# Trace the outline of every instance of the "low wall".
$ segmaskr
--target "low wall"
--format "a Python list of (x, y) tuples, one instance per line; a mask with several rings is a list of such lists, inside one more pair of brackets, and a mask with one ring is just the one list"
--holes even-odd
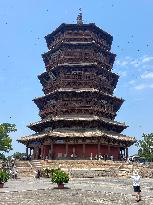
[(56, 168), (60, 168), (68, 172), (72, 178), (84, 178), (103, 177), (130, 177), (132, 174), (134, 169), (139, 169), (139, 172), (142, 177), (146, 177), (153, 178), (153, 169), (147, 166), (136, 163), (129, 164), (125, 162), (106, 160), (108, 161), (100, 160), (101, 161), (93, 160), (50, 160), (48, 161), (41, 161), (43, 168), (48, 167), (52, 169)]
[[(104, 169), (98, 170), (94, 169), (86, 170), (84, 169), (80, 170), (74, 169), (70, 169), (72, 170), (64, 170), (67, 171), (69, 173), (72, 178), (86, 178), (103, 177), (131, 177), (132, 173), (132, 170), (126, 169), (120, 169), (122, 170), (116, 169)], [(148, 178), (153, 178), (153, 169), (146, 169), (148, 170), (141, 169), (140, 172), (140, 177), (141, 175), (144, 179), (145, 177)]]

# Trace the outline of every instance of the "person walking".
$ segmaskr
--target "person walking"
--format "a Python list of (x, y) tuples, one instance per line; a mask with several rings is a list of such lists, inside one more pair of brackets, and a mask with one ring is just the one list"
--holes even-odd
[(138, 203), (141, 199), (140, 191), (141, 193), (140, 184), (140, 178), (141, 178), (138, 172), (138, 170), (134, 170), (133, 172), (133, 176), (131, 176), (131, 177), (133, 181), (133, 185), (134, 195), (136, 196), (136, 200)]
[(36, 173), (35, 177), (36, 179), (40, 179), (41, 175), (41, 171), (39, 169), (34, 173)]

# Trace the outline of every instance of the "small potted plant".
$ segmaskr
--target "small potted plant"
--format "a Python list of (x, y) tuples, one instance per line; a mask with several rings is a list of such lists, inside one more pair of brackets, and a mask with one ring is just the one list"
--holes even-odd
[(60, 187), (60, 189), (64, 188), (64, 184), (67, 183), (68, 183), (69, 179), (69, 174), (65, 172), (60, 169), (56, 169), (53, 171), (52, 178), (53, 179), (51, 179), (53, 183), (57, 183), (59, 189)]
[(9, 178), (9, 173), (6, 171), (1, 169), (0, 172), (0, 188), (3, 188), (5, 182), (7, 182)]

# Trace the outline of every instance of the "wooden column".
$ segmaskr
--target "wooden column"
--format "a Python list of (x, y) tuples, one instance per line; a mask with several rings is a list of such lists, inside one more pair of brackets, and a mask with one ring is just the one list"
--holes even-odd
[(31, 157), (31, 147), (30, 149), (30, 159)]
[(28, 159), (28, 146), (26, 146), (26, 156)]
[(120, 146), (118, 146), (118, 153), (117, 160), (120, 160)]
[(125, 151), (126, 148), (124, 146), (124, 151), (123, 149), (124, 155), (123, 153), (124, 157), (125, 159), (125, 154), (126, 154)]
[(110, 145), (108, 143), (108, 158), (110, 155)]
[(33, 154), (33, 159), (36, 159), (36, 147), (34, 145)]
[(44, 145), (41, 145), (41, 159), (44, 159), (44, 155), (43, 157), (44, 151)]
[(39, 157), (39, 147), (36, 147), (36, 158), (38, 161)]
[(98, 158), (100, 154), (100, 142), (98, 140)]
[(85, 158), (85, 143), (83, 143), (83, 158)]
[(65, 152), (67, 158), (68, 156), (68, 143), (66, 141), (65, 148)]
[(126, 147), (126, 160), (128, 157), (128, 147)]
[(53, 159), (53, 141), (51, 141), (50, 151), (51, 150), (50, 152), (51, 156), (51, 159)]

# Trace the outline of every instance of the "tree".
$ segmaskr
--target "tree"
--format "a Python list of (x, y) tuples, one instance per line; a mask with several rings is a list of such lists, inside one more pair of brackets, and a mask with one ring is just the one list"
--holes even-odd
[(26, 155), (26, 153), (15, 152), (13, 155), (14, 158), (19, 159), (23, 159)]
[(10, 132), (15, 132), (17, 130), (15, 124), (6, 123), (2, 123), (1, 125), (0, 123), (0, 152), (10, 152), (8, 151), (12, 150), (12, 140), (10, 136), (9, 137)]
[(144, 157), (145, 159), (149, 161), (153, 161), (153, 133), (149, 134), (143, 134), (142, 138), (144, 139), (138, 141), (137, 143), (138, 149), (139, 147), (138, 154), (140, 157)]

